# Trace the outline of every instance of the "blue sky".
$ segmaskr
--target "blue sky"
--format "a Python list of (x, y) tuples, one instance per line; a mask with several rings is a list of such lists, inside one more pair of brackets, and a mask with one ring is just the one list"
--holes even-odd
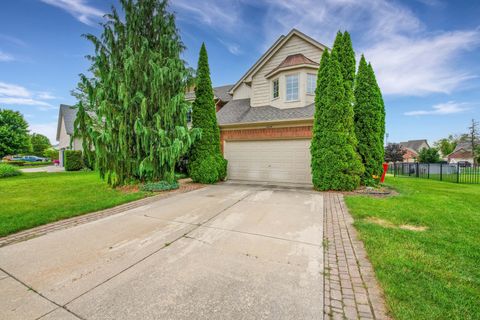
[[(349, 30), (357, 55), (364, 53), (375, 69), (386, 103), (389, 141), (426, 138), (431, 142), (448, 135), (465, 132), (471, 118), (480, 119), (480, 1), (460, 1), (422, 0), (398, 1), (362, 0), (300, 0), (296, 1), (258, 0), (171, 0), (171, 9), (177, 13), (177, 24), (187, 48), (183, 58), (195, 68), (200, 44), (205, 41), (209, 54), (213, 84), (218, 85), (235, 83), (269, 46), (282, 34), (295, 27), (330, 47), (337, 30)], [(86, 71), (89, 65), (83, 56), (92, 53), (93, 48), (81, 35), (85, 33), (100, 33), (98, 23), (111, 4), (118, 5), (117, 1), (97, 0), (2, 0), (0, 15), (0, 107), (18, 110), (24, 114), (33, 132), (46, 134), (54, 143), (59, 103), (75, 103), (69, 92), (78, 82), (78, 74)]]

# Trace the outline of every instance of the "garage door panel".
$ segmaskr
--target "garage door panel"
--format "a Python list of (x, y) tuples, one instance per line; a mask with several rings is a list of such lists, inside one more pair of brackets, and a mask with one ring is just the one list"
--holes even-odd
[(226, 141), (224, 146), (225, 154), (225, 158), (229, 161), (228, 166), (228, 178), (233, 179), (257, 181), (285, 182), (296, 183), (304, 183), (311, 184), (309, 139), (297, 139), (295, 140), (275, 140), (253, 141)]

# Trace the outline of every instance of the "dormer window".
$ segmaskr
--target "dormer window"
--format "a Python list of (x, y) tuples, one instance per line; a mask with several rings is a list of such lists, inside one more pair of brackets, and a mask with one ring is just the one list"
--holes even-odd
[(274, 80), (273, 79), (272, 86), (272, 97), (273, 99), (277, 99), (279, 96), (279, 80), (278, 78)]
[(308, 73), (307, 76), (307, 84), (306, 93), (310, 95), (314, 95), (315, 94), (316, 86), (316, 78), (317, 78), (315, 74)]
[(299, 100), (299, 77), (298, 73), (293, 75), (287, 75), (286, 78), (286, 101), (288, 102), (295, 101)]

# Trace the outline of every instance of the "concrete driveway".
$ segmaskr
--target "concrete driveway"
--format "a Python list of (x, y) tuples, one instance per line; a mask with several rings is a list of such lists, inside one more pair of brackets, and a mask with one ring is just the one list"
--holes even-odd
[(0, 305), (0, 319), (248, 319), (323, 319), (323, 195), (308, 191), (286, 190), (224, 184), (209, 187), (160, 200), (154, 203), (99, 220), (5, 247), (0, 249)]

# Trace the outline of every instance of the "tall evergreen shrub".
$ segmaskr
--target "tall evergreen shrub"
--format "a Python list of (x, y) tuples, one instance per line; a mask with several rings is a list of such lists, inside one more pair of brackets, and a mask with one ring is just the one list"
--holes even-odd
[(383, 139), (385, 128), (385, 114), (382, 97), (378, 86), (375, 79), (375, 75), (372, 67), (368, 65), (363, 55), (362, 56), (359, 65), (354, 92), (355, 100), (354, 108), (355, 118), (355, 130), (358, 141), (358, 145), (357, 149), (365, 168), (365, 172), (362, 176), (362, 183), (369, 184), (374, 181), (378, 182), (383, 170), (382, 164), (384, 160), (384, 148)]
[(93, 143), (97, 167), (101, 175), (112, 185), (122, 185), (132, 180), (173, 182), (175, 165), (179, 158), (189, 150), (196, 133), (188, 131), (186, 123), (188, 104), (184, 98), (185, 89), (189, 74), (181, 55), (185, 48), (176, 27), (174, 15), (167, 10), (168, 0), (119, 0), (125, 17), (120, 16), (115, 8), (106, 16), (108, 21), (102, 24), (103, 29), (100, 38), (90, 34), (85, 37), (95, 45), (95, 53), (90, 59), (93, 78), (82, 77), (82, 90), (88, 93), (88, 112), (83, 115), (86, 126), (78, 124), (80, 135), (88, 135)]
[(216, 116), (216, 111), (209, 67), (207, 51), (203, 43), (200, 50), (196, 77), (195, 100), (192, 107), (192, 124), (193, 128), (201, 130), (201, 136), (193, 145), (189, 162), (189, 173), (193, 181), (204, 183), (214, 183), (225, 178), (227, 162), (222, 155), (220, 145), (220, 132)]
[(312, 143), (312, 180), (315, 190), (353, 190), (359, 186), (360, 176), (363, 172), (363, 167), (356, 151), (357, 143), (354, 130), (353, 113), (353, 107), (351, 101), (352, 94), (348, 92), (349, 85), (345, 85), (339, 60), (339, 51), (334, 49), (332, 55), (322, 60), (319, 72), (316, 95), (316, 110)]

